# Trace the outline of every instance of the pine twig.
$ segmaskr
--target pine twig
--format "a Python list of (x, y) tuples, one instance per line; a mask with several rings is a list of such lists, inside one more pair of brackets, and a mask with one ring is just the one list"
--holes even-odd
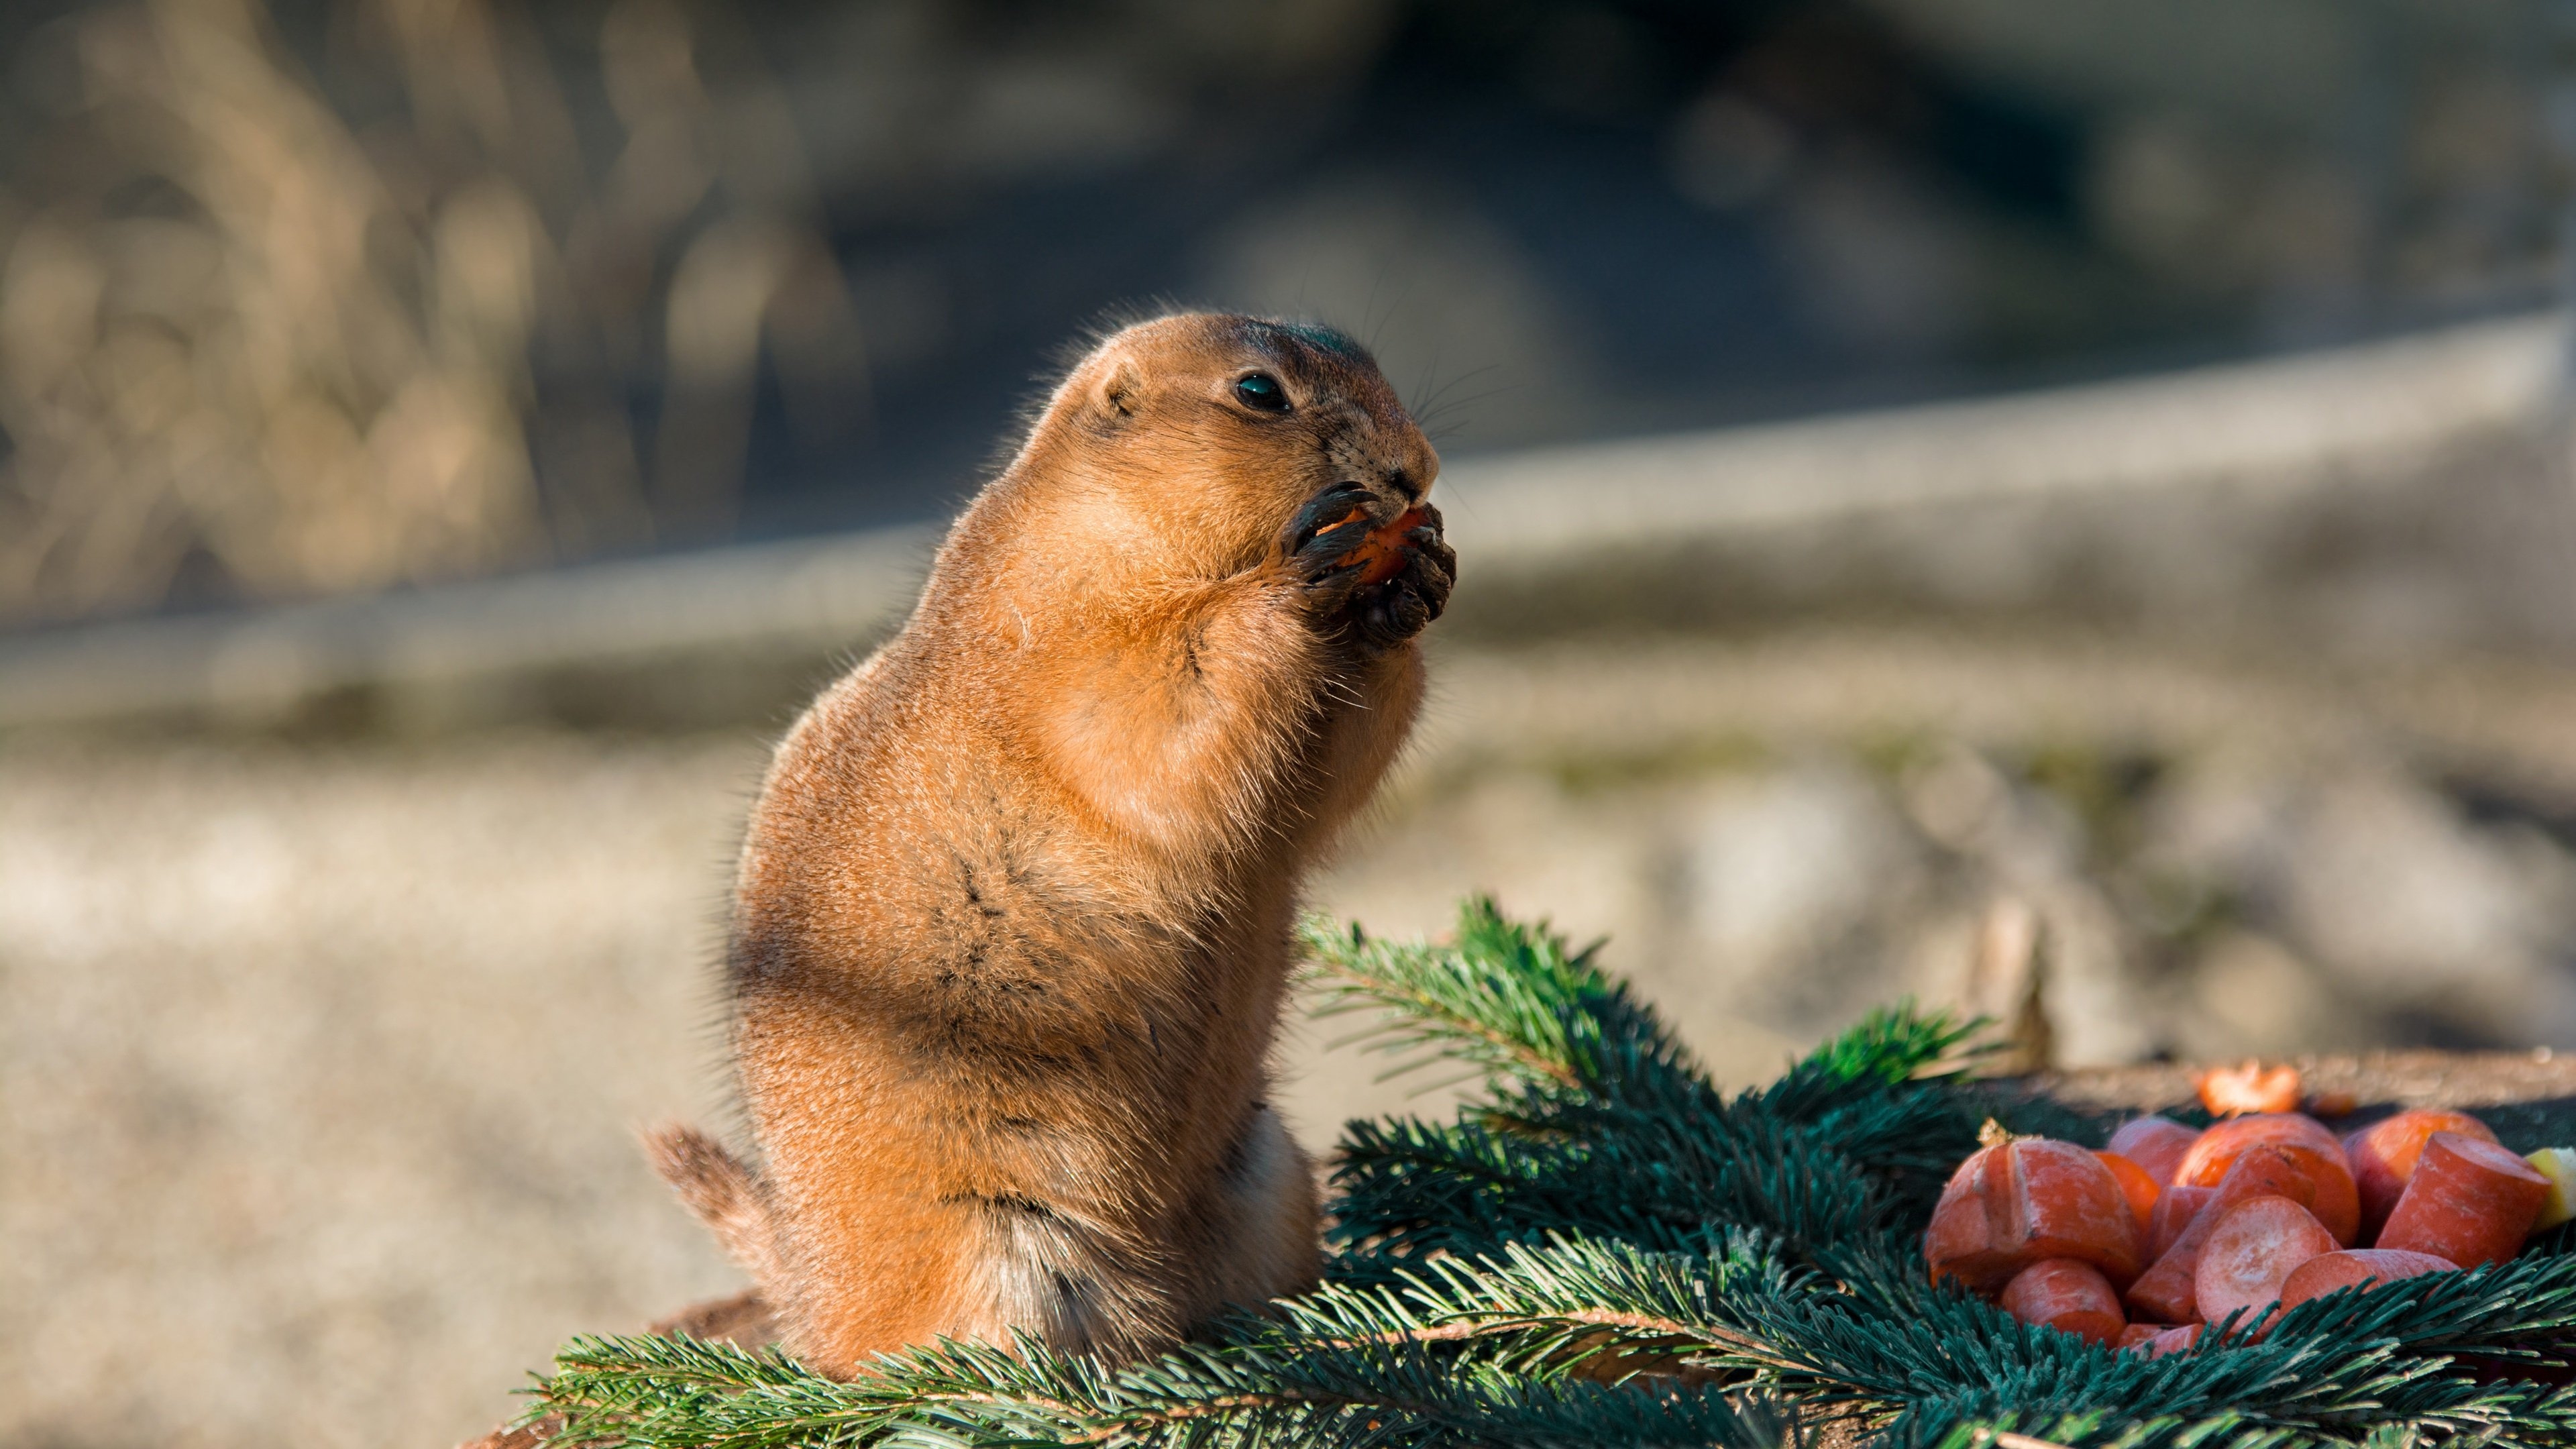
[(576, 1339), (535, 1387), (530, 1422), (560, 1415), (559, 1441), (656, 1449), (761, 1449), (870, 1443), (994, 1449), (1055, 1445), (1573, 1446), (1702, 1443), (1773, 1449), (1797, 1436), (1778, 1403), (1865, 1420), (1885, 1444), (1937, 1449), (2268, 1449), (2315, 1442), (2407, 1449), (2431, 1442), (2576, 1444), (2576, 1386), (2546, 1383), (2576, 1360), (2576, 1237), (2550, 1235), (2514, 1263), (2332, 1293), (2288, 1311), (2258, 1343), (2220, 1325), (2192, 1351), (2151, 1361), (2014, 1321), (1992, 1304), (1926, 1281), (1918, 1238), (1933, 1193), (1994, 1112), (2007, 1129), (2048, 1112), (2007, 1102), (1956, 1076), (1976, 1026), (1901, 1006), (1873, 1013), (1762, 1089), (1727, 1098), (1653, 1014), (1581, 951), (1471, 900), (1450, 943), (1389, 943), (1316, 920), (1302, 931), (1332, 1007), (1379, 1013), (1368, 1036), (1400, 1057), (1446, 1057), (1476, 1068), (1486, 1092), (1448, 1125), (1408, 1120), (1350, 1124), (1335, 1177), (1336, 1253), (1319, 1289), (1144, 1363), (1115, 1368), (1020, 1338), (1007, 1347), (947, 1342), (886, 1357), (870, 1379), (838, 1384), (777, 1356), (665, 1339)]

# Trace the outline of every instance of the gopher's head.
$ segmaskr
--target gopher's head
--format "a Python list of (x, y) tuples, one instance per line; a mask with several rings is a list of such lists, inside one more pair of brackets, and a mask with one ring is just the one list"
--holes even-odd
[(1235, 315), (1182, 313), (1132, 325), (1106, 338), (1074, 367), (1038, 419), (1022, 458), (1152, 529), (1161, 544), (1191, 565), (1222, 573), (1250, 566), (1275, 546), (1284, 525), (1322, 491), (1353, 484), (1370, 519), (1385, 524), (1424, 499), (1439, 469), (1438, 457), (1364, 348), (1330, 328)]

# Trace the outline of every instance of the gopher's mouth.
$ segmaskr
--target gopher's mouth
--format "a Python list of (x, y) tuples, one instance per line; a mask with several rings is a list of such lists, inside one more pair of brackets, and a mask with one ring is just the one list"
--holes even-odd
[(1346, 479), (1321, 491), (1304, 506), (1292, 540), (1299, 550), (1318, 540), (1346, 529), (1357, 529), (1349, 535), (1355, 541), (1373, 521), (1372, 505), (1383, 506), (1380, 499), (1361, 483)]

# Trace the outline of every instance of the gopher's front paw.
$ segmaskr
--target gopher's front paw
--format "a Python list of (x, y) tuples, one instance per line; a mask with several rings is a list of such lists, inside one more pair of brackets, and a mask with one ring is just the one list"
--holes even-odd
[(1455, 555), (1443, 540), (1439, 510), (1422, 503), (1381, 524), (1369, 512), (1375, 498), (1355, 482), (1325, 489), (1300, 510), (1282, 540), (1306, 606), (1324, 630), (1348, 634), (1370, 648), (1384, 649), (1409, 639), (1443, 611), (1454, 579)]
[(1281, 540), (1289, 568), (1309, 606), (1318, 615), (1340, 614), (1369, 571), (1368, 560), (1361, 558), (1377, 525), (1368, 510), (1373, 498), (1360, 484), (1345, 482), (1323, 490), (1300, 509)]
[(1390, 648), (1413, 637), (1443, 612), (1455, 580), (1456, 558), (1443, 536), (1439, 510), (1424, 502), (1397, 519), (1385, 541), (1386, 561), (1366, 568), (1366, 572), (1381, 576), (1356, 588), (1350, 602), (1352, 622), (1362, 640), (1375, 649)]

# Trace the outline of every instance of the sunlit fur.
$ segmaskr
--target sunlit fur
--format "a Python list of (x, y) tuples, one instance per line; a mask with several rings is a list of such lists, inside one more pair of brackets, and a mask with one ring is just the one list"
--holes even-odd
[[(830, 1373), (862, 1373), (871, 1354), (948, 1335), (998, 1339), (1019, 1328), (1060, 1346), (1128, 1355), (1168, 1342), (1222, 1308), (1305, 1289), (1318, 1273), (1316, 1209), (1310, 1166), (1267, 1105), (1267, 1059), (1291, 966), (1290, 931), (1300, 879), (1399, 751), (1421, 698), (1420, 609), (1370, 632), (1353, 623), (1368, 601), (1319, 571), (1295, 521), (1321, 490), (1356, 480), (1371, 522), (1393, 521), (1429, 489), (1437, 457), (1365, 354), (1334, 333), (1234, 317), (1182, 314), (1135, 325), (1106, 338), (1052, 393), (1019, 453), (956, 523), (902, 634), (818, 699), (777, 750), (742, 855), (730, 950), (740, 1079), (764, 1163), (755, 1174), (696, 1133), (666, 1132), (657, 1147), (667, 1173), (763, 1282), (798, 1353)], [(1450, 583), (1435, 512), (1399, 583), (1436, 614)], [(1282, 417), (1245, 407), (1232, 384), (1251, 369), (1277, 376), (1296, 405)]]

